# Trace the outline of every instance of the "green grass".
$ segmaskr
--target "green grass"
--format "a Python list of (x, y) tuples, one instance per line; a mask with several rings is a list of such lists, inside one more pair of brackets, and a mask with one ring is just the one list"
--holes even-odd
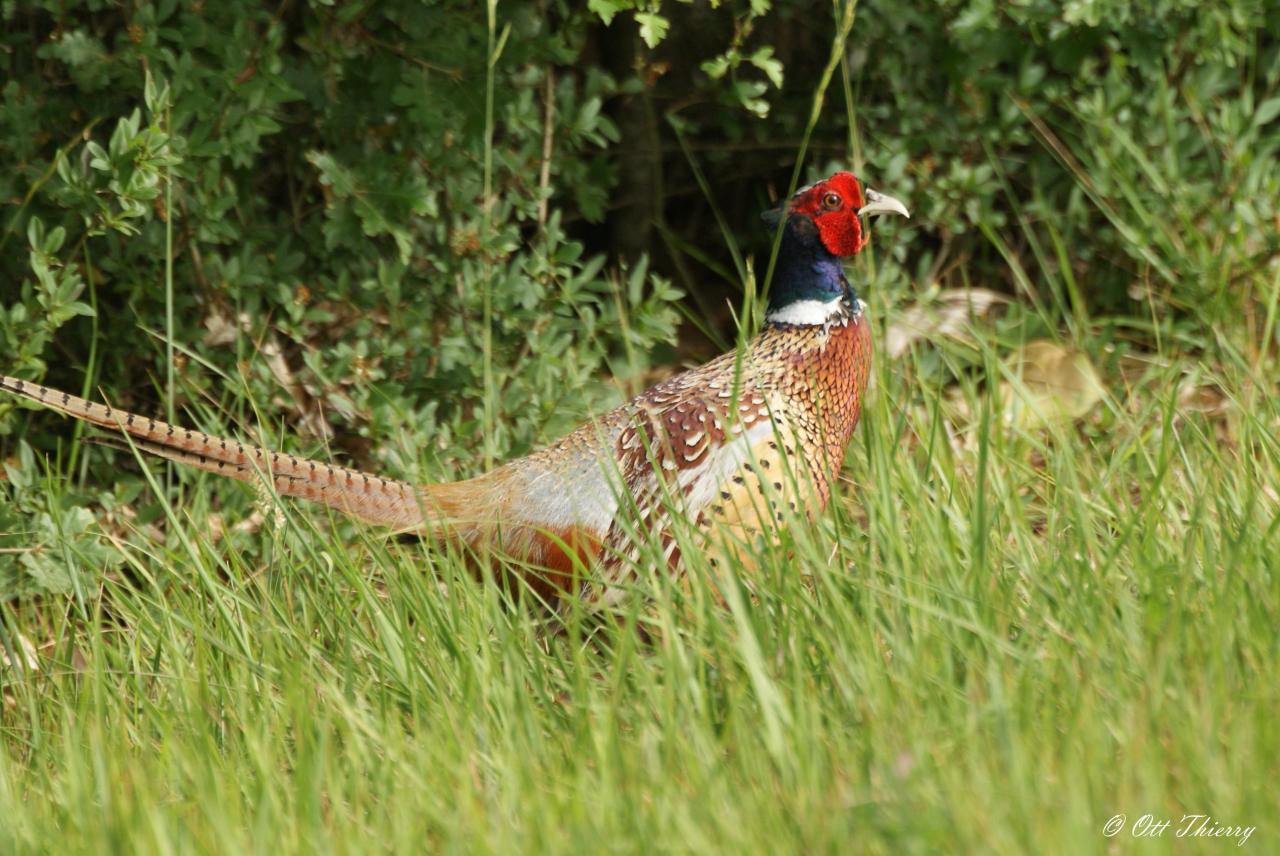
[[(1249, 845), (1262, 853), (1280, 843), (1276, 826), (1280, 598), (1276, 580), (1279, 407), (1243, 366), (1214, 374), (1230, 402), (1225, 418), (1188, 415), (1176, 403), (1183, 365), (1152, 369), (1080, 424), (1033, 432), (1005, 426), (986, 391), (965, 381), (950, 404), (920, 385), (913, 360), (879, 363), (876, 388), (850, 456), (846, 490), (815, 532), (763, 554), (759, 593), (728, 612), (708, 605), (696, 583), (690, 605), (657, 592), (647, 614), (664, 628), (647, 644), (627, 629), (553, 635), (432, 550), (386, 545), (373, 533), (340, 539), (312, 512), (291, 505), (263, 556), (208, 537), (210, 479), (198, 478), (167, 544), (125, 545), (129, 568), (77, 602), (28, 604), (5, 612), (5, 637), (49, 642), (35, 672), (4, 671), (0, 764), (0, 850), (14, 852), (101, 850), (270, 852), (664, 850), (1106, 852), (1102, 826), (1111, 816), (1210, 814), (1221, 823), (1259, 826)], [(1170, 830), (1151, 851), (1188, 849)]]
[[(1271, 349), (1280, 287), (1273, 270), (1245, 284), (1258, 316), (1196, 326), (1193, 313), (1222, 319), (1223, 295), (1242, 286), (1229, 263), (1214, 263), (1233, 247), (1171, 241), (1174, 269), (1206, 272), (1192, 310), (1193, 322), (1088, 318), (1066, 248), (1088, 236), (1037, 236), (1039, 225), (1017, 224), (1032, 253), (1010, 258), (1011, 277), (1027, 294), (1045, 282), (1055, 304), (1017, 309), (1001, 324), (976, 324), (969, 342), (919, 342), (900, 360), (878, 359), (874, 389), (847, 461), (843, 490), (816, 527), (762, 551), (751, 598), (732, 586), (729, 610), (711, 605), (705, 566), (695, 558), (689, 592), (656, 580), (634, 599), (630, 620), (642, 618), (658, 631), (643, 641), (627, 621), (612, 627), (569, 615), (565, 632), (471, 580), (458, 561), (429, 548), (391, 543), (293, 503), (261, 534), (215, 533), (214, 508), (229, 525), (250, 512), (249, 491), (191, 474), (164, 532), (142, 531), (140, 521), (103, 524), (121, 537), (122, 571), (100, 575), (65, 543), (42, 545), (96, 587), (61, 601), (33, 599), (0, 609), (0, 852), (1219, 852), (1236, 842), (1177, 838), (1180, 818), (1206, 813), (1221, 825), (1258, 827), (1247, 844), (1253, 853), (1280, 849), (1280, 399)], [(1081, 418), (1038, 429), (1008, 424), (1005, 357), (1038, 331), (1064, 333), (1101, 367), (1108, 395)], [(883, 265), (869, 294), (880, 333), (902, 312), (901, 268)], [(1111, 357), (1125, 324), (1152, 326), (1158, 346), (1136, 368)], [(1172, 234), (1198, 212), (1137, 210), (1147, 234)], [(1155, 164), (1101, 164), (1126, 192)], [(1192, 413), (1187, 385), (1221, 393), (1219, 413)], [(1130, 830), (1142, 815), (1174, 822), (1160, 837), (1137, 840)], [(31, 490), (44, 492), (54, 519), (68, 499), (56, 474)], [(1114, 839), (1103, 825), (1124, 814), (1126, 827)]]

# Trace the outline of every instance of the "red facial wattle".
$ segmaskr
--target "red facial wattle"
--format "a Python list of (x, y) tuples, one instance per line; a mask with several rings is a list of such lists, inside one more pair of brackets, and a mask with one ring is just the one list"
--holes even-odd
[(850, 173), (840, 172), (823, 181), (816, 184), (796, 198), (791, 211), (809, 216), (817, 227), (822, 244), (832, 254), (838, 257), (853, 256), (865, 246), (866, 237), (858, 217), (858, 211), (863, 205), (862, 189), (857, 179)]
[(855, 255), (865, 246), (866, 239), (856, 212), (852, 210), (839, 210), (820, 215), (815, 220), (823, 244), (832, 255), (839, 257), (847, 257)]
[(859, 217), (892, 214), (909, 218), (909, 211), (901, 201), (869, 188), (864, 189), (857, 179), (849, 172), (837, 172), (828, 179), (798, 191), (787, 203), (761, 215), (765, 222), (776, 227), (782, 217), (787, 217), (798, 234), (817, 235), (823, 247), (834, 257), (850, 257), (861, 251), (867, 242), (867, 235)]

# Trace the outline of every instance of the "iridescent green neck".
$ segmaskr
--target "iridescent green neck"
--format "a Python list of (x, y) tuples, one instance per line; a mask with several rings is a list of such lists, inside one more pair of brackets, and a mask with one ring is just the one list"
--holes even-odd
[(773, 278), (771, 282), (766, 321), (773, 324), (818, 325), (829, 323), (833, 318), (851, 313), (859, 307), (856, 295), (845, 276), (840, 260), (825, 248), (812, 221), (803, 215), (792, 215), (784, 228)]

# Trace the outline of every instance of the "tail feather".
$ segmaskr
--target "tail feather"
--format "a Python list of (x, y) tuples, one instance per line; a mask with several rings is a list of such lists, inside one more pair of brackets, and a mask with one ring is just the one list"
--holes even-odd
[(525, 507), (530, 465), (517, 461), (472, 480), (419, 486), (279, 453), (162, 422), (22, 380), (0, 375), (0, 389), (108, 431), (92, 441), (117, 449), (136, 450), (240, 481), (260, 484), (268, 480), (279, 494), (314, 501), (356, 518), (405, 533), (458, 544), (481, 564), (497, 557), (511, 561), (508, 572), (545, 598), (575, 590), (579, 580), (577, 569), (599, 558), (604, 535), (572, 519), (549, 522), (528, 519), (520, 510)]
[[(130, 437), (134, 447), (154, 455), (242, 481), (270, 480), (278, 493), (318, 502), (362, 520), (408, 532), (430, 528), (429, 517), (435, 517), (423, 504), (432, 502), (413, 484), (368, 474), (357, 470), (312, 461), (213, 436), (79, 398), (68, 393), (6, 376), (0, 376), (0, 389), (41, 404), (69, 416)], [(128, 446), (118, 440), (107, 445)]]

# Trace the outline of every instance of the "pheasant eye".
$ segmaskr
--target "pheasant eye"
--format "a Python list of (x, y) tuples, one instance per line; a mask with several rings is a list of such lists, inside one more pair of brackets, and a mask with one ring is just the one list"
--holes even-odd
[(823, 204), (826, 208), (834, 210), (839, 208), (843, 202), (841, 198), (837, 193), (829, 192), (823, 196)]

